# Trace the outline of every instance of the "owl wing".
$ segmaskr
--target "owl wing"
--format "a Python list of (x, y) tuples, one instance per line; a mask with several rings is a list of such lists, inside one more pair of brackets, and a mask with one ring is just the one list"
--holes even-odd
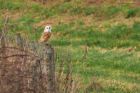
[(39, 41), (40, 42), (44, 42), (48, 41), (49, 37), (50, 39), (51, 33), (49, 32), (44, 32), (41, 37)]

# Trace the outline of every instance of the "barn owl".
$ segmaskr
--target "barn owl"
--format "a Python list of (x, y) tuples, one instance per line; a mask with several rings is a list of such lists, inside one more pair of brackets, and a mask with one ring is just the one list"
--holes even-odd
[(41, 37), (39, 41), (40, 42), (47, 42), (51, 36), (51, 27), (52, 26), (48, 25), (46, 26), (45, 27), (44, 32), (43, 32)]

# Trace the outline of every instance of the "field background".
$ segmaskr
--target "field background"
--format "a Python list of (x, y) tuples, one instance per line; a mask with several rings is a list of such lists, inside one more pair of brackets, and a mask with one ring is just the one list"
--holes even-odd
[[(51, 24), (53, 29), (52, 30), (53, 35), (49, 41), (50, 44), (56, 48), (58, 53), (65, 56), (64, 50), (70, 52), (71, 56), (73, 77), (79, 81), (78, 87), (81, 89), (81, 93), (85, 90), (89, 93), (140, 93), (140, 4), (138, 1), (130, 0), (118, 1), (120, 0), (57, 0), (49, 0), (44, 4), (36, 0), (0, 0), (0, 30), (3, 26), (5, 16), (9, 16), (8, 30), (8, 34), (12, 36), (17, 33), (21, 33), (22, 36), (32, 41), (36, 41), (37, 42), (40, 37), (45, 25), (47, 24)], [(55, 64), (59, 65), (59, 61)]]

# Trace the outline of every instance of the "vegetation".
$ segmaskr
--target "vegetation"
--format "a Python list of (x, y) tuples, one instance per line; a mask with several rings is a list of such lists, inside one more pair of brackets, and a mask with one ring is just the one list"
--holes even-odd
[[(60, 0), (54, 1), (56, 0), (49, 1), (45, 4), (40, 3), (33, 0), (0, 0), (0, 28), (4, 27), (3, 26), (3, 21), (5, 16), (9, 16), (8, 34), (20, 33), (24, 36), (28, 37), (31, 41), (38, 41), (43, 30), (45, 25), (48, 23), (52, 24), (53, 29), (52, 30), (53, 35), (50, 40), (49, 43), (56, 47), (56, 51), (60, 54), (64, 53), (63, 49), (70, 51), (71, 55), (73, 77), (77, 80), (78, 79), (81, 81), (78, 87), (82, 90), (78, 93), (83, 93), (85, 89), (87, 93), (92, 93), (96, 92), (101, 93), (140, 93), (140, 8), (135, 5), (131, 3), (117, 4), (116, 0), (112, 1), (116, 3), (112, 4), (109, 0), (103, 3), (88, 3), (92, 0)], [(90, 87), (95, 85), (93, 84), (89, 84), (91, 80), (97, 82), (103, 88)], [(58, 59), (57, 66), (61, 65), (60, 64)], [(127, 3), (132, 0), (126, 0)], [(86, 54), (86, 58), (82, 57)], [(87, 48), (87, 53), (85, 52)]]

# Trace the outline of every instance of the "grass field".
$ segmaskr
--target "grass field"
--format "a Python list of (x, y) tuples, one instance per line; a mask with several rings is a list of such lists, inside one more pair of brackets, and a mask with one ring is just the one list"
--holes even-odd
[[(80, 93), (84, 93), (83, 90), (87, 90), (87, 93), (140, 93), (140, 7), (134, 4), (128, 2), (132, 0), (126, 0), (127, 3), (121, 4), (117, 4), (116, 0), (108, 0), (104, 3), (99, 3), (95, 4), (93, 3), (89, 3), (90, 0), (67, 0), (49, 1), (44, 5), (38, 2), (30, 0), (0, 0), (0, 28), (3, 28), (4, 16), (9, 16), (8, 30), (8, 34), (13, 35), (20, 32), (22, 35), (27, 37), (31, 40), (36, 41), (38, 40), (43, 30), (45, 25), (48, 23), (52, 24), (52, 32), (53, 34), (49, 42), (49, 43), (60, 50), (59, 53), (63, 55), (63, 49), (70, 51), (71, 55), (73, 76), (77, 79), (81, 80), (80, 84), (77, 86), (81, 89)], [(93, 88), (94, 84), (92, 86), (92, 81), (99, 83), (100, 87), (99, 89), (97, 84), (97, 88)], [(85, 50), (87, 50), (86, 58), (82, 57), (85, 55)], [(111, 1), (115, 3), (111, 4)]]

